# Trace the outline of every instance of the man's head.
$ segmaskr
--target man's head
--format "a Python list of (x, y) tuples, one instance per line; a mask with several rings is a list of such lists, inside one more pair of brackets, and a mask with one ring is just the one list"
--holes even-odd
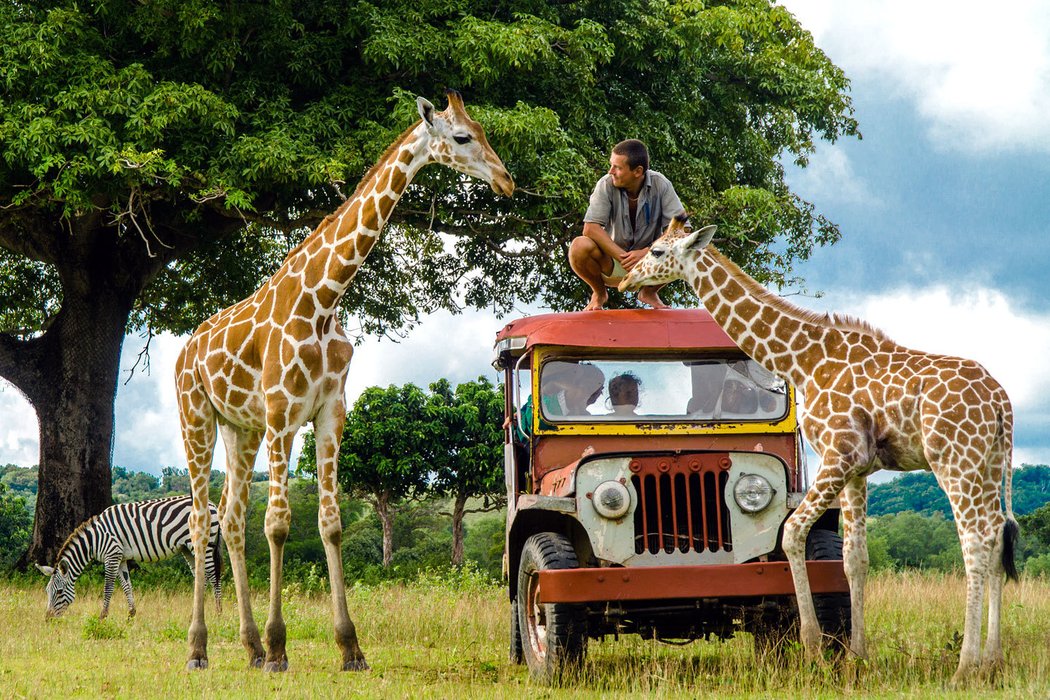
[(639, 399), (639, 380), (634, 374), (628, 372), (615, 376), (609, 383), (609, 388), (610, 400), (614, 409), (618, 406), (629, 406), (633, 408), (638, 405)]
[(646, 145), (637, 139), (629, 139), (616, 144), (613, 148), (609, 159), (610, 165), (609, 173), (612, 177), (614, 186), (636, 192), (643, 182), (649, 166), (649, 157)]

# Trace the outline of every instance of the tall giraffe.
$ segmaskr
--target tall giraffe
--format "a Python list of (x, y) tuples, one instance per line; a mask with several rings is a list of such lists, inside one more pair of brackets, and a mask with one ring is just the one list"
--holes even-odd
[[(1018, 529), (1012, 513), (1012, 408), (1005, 391), (979, 363), (969, 360), (903, 348), (863, 321), (802, 310), (764, 288), (710, 245), (716, 227), (710, 225), (694, 233), (678, 218), (619, 286), (625, 292), (682, 278), (691, 285), (715, 320), (743, 350), (769, 370), (791, 381), (804, 395), (803, 433), (821, 457), (821, 465), (802, 503), (784, 524), (783, 545), (793, 575), (801, 621), (801, 639), (810, 657), (819, 653), (821, 638), (805, 565), (805, 543), (811, 527), (839, 495), (844, 524), (844, 566), (851, 590), (852, 652), (862, 657), (867, 653), (863, 623), (864, 585), (868, 569), (866, 534), (866, 477), (880, 468), (893, 471), (932, 470), (951, 504), (965, 559), (967, 594), (964, 638), (954, 682), (959, 682), (978, 665), (984, 588), (989, 587), (989, 622), (983, 662), (992, 668), (1001, 664), (1000, 613), (1003, 573), (1016, 579), (1013, 554)], [(1000, 503), (1000, 485), (1005, 473), (1005, 518)]]
[[(368, 669), (347, 610), (340, 545), (342, 532), (337, 497), (337, 458), (345, 416), (344, 388), (353, 348), (336, 317), (339, 301), (379, 235), (392, 210), (417, 172), (428, 163), (437, 162), (485, 181), (499, 194), (512, 196), (514, 180), (489, 145), (481, 125), (470, 118), (457, 91), (448, 91), (449, 108), (440, 113), (423, 97), (416, 99), (421, 119), (394, 142), (359, 184), (353, 196), (322, 222), (253, 295), (209, 318), (195, 331), (180, 354), (176, 366), (179, 408), (194, 503), (193, 527), (196, 570), (192, 621), (188, 633), (190, 669), (207, 667), (207, 631), (203, 615), (205, 554), (209, 521), (207, 490), (217, 426), (227, 449), (227, 471), (220, 517), (234, 581), (240, 618), (240, 638), (252, 665), (279, 672), (287, 669), (286, 634), (281, 605), (283, 547), (291, 523), (287, 487), (289, 453), (297, 430), (308, 421), (314, 422), (319, 496), (318, 523), (327, 559), (336, 641), (342, 654), (342, 670)], [(264, 525), (270, 551), (270, 589), (265, 651), (252, 614), (244, 557), (244, 526), (251, 473), (260, 444), (264, 437), (269, 459), (269, 495)]]

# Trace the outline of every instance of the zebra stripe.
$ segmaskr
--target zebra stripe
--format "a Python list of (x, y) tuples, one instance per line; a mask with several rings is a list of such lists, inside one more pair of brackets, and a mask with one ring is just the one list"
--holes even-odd
[[(119, 580), (128, 602), (130, 616), (136, 614), (127, 561), (152, 562), (182, 554), (193, 571), (194, 563), (191, 534), (189, 523), (193, 509), (192, 496), (178, 496), (159, 499), (114, 505), (83, 523), (73, 532), (60, 549), (54, 569), (39, 568), (51, 577), (47, 587), (48, 599), (48, 616), (60, 615), (75, 599), (75, 581), (92, 561), (101, 561), (105, 568), (105, 588), (101, 618), (106, 616), (115, 581)], [(219, 519), (215, 505), (209, 503), (210, 522), (209, 541), (205, 563), (205, 575), (214, 592), (217, 607), (221, 611), (221, 560)]]

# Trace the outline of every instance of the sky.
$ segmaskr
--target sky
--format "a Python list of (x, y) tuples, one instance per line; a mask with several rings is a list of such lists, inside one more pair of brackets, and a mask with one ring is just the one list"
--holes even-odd
[[(1050, 262), (1050, 87), (1050, 2), (1005, 0), (993, 5), (965, 0), (787, 0), (783, 3), (813, 35), (817, 44), (851, 79), (851, 95), (863, 138), (820, 143), (806, 170), (787, 169), (792, 190), (841, 227), (842, 241), (816, 252), (796, 270), (816, 296), (794, 296), (791, 301), (807, 308), (838, 311), (863, 318), (905, 346), (980, 360), (1007, 389), (1015, 408), (1015, 464), (1050, 464), (1050, 289), (1043, 270)], [(353, 354), (347, 392), (351, 403), (366, 386), (413, 382), (423, 387), (444, 376), (454, 383), (496, 374), (489, 366), (493, 336), (511, 317), (499, 319), (484, 311), (453, 316), (443, 312), (429, 317), (402, 342), (369, 338)], [(166, 466), (185, 467), (174, 394), (173, 363), (184, 340), (163, 334), (150, 342), (151, 372), (128, 373), (145, 341), (132, 335), (125, 342), (116, 410), (115, 465), (156, 473)], [(0, 382), (0, 464), (37, 464), (37, 425), (34, 413), (15, 389)], [(219, 469), (225, 463), (220, 440), (215, 463)]]

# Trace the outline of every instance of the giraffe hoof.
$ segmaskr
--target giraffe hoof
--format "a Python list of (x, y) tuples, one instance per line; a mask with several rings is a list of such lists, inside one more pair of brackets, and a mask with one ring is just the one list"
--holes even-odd
[(263, 667), (263, 672), (285, 672), (288, 670), (289, 666), (287, 659), (279, 659), (281, 660), (267, 661)]
[(201, 658), (199, 659), (190, 659), (187, 663), (186, 670), (190, 671), (199, 670), (205, 670), (208, 666), (208, 658)]
[(364, 671), (371, 670), (365, 659), (362, 657), (358, 659), (352, 659), (344, 662), (342, 668), (343, 671)]
[(256, 656), (250, 660), (250, 667), (259, 669), (263, 668), (266, 659), (262, 656)]

